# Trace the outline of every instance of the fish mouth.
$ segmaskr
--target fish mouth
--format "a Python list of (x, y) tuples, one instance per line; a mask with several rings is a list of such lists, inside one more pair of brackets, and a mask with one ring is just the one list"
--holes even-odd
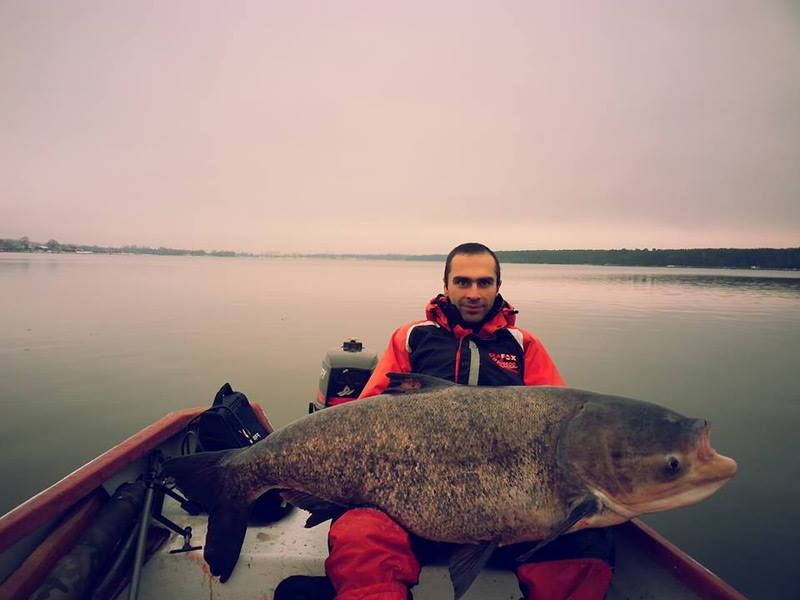
[(718, 454), (711, 445), (710, 438), (710, 425), (706, 422), (700, 438), (696, 453), (697, 460), (695, 468), (698, 478), (707, 480), (709, 482), (723, 481), (723, 483), (731, 478), (736, 474), (738, 467), (736, 461), (728, 457)]

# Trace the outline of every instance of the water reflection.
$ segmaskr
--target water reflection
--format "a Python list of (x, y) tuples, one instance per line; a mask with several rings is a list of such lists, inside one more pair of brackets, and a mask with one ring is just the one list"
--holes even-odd
[[(355, 336), (380, 353), (394, 328), (402, 323), (422, 318), (424, 305), (441, 287), (440, 263), (180, 257), (48, 255), (0, 257), (4, 310), (0, 311), (0, 406), (5, 409), (0, 429), (5, 461), (0, 466), (0, 513), (169, 411), (207, 403), (225, 380), (265, 407), (278, 426), (302, 415), (314, 394), (322, 356), (345, 337)], [(541, 337), (570, 385), (649, 400), (714, 422), (714, 446), (740, 463), (740, 473), (726, 489), (706, 503), (661, 517), (665, 535), (746, 593), (770, 598), (768, 591), (790, 587), (796, 539), (785, 523), (799, 472), (800, 439), (795, 431), (800, 409), (796, 387), (797, 358), (800, 354), (800, 276), (792, 272), (536, 265), (504, 264), (502, 292), (520, 311), (518, 324)], [(751, 506), (771, 507), (752, 518), (739, 518)]]
[(800, 277), (742, 276), (711, 274), (660, 274), (648, 273), (644, 274), (633, 274), (593, 276), (592, 279), (605, 281), (610, 284), (619, 283), (633, 283), (639, 285), (668, 286), (674, 285), (734, 289), (738, 292), (772, 293), (785, 294), (789, 297), (796, 297), (800, 292)]
[(505, 272), (525, 278), (534, 277), (540, 281), (583, 282), (606, 285), (676, 286), (735, 289), (737, 291), (754, 291), (758, 293), (770, 293), (787, 294), (793, 298), (800, 290), (800, 273), (793, 271), (771, 271), (727, 269), (710, 269), (618, 267), (571, 266), (563, 265), (504, 265)]

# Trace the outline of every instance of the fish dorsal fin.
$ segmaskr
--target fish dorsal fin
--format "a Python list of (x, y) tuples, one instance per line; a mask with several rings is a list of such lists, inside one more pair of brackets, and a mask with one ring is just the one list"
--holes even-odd
[(498, 546), (498, 542), (484, 542), (480, 544), (465, 544), (459, 547), (450, 558), (449, 567), (450, 576), (454, 592), (454, 600), (458, 600), (468, 589), (484, 566), (491, 555)]
[(588, 495), (573, 507), (566, 519), (555, 528), (549, 537), (539, 542), (535, 547), (516, 558), (516, 563), (523, 563), (530, 559), (532, 555), (565, 533), (583, 518), (593, 515), (598, 511), (598, 499), (593, 495)]
[(325, 521), (338, 516), (345, 512), (346, 508), (338, 504), (318, 498), (310, 494), (295, 490), (285, 490), (280, 493), (287, 502), (311, 513), (305, 524), (305, 528), (311, 528)]
[(432, 376), (418, 373), (399, 373), (394, 372), (386, 374), (389, 379), (389, 383), (384, 393), (387, 394), (394, 394), (413, 393), (423, 391), (429, 391), (433, 389), (450, 387), (457, 385), (450, 381)]

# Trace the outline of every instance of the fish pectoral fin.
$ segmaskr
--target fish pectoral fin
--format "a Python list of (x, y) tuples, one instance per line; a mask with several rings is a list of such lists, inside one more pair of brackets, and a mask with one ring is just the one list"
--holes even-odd
[(311, 528), (324, 522), (341, 516), (347, 509), (333, 504), (331, 508), (323, 511), (313, 511), (306, 521), (304, 527), (307, 528)]
[(458, 385), (450, 381), (432, 376), (418, 373), (403, 373), (391, 372), (386, 374), (389, 380), (389, 383), (383, 394), (401, 394), (414, 393), (424, 391), (429, 391), (433, 389), (450, 387)]
[(454, 599), (458, 600), (468, 589), (484, 566), (491, 555), (498, 546), (498, 542), (486, 542), (479, 544), (464, 544), (457, 549), (450, 558), (449, 567), (450, 576), (454, 592)]
[(585, 497), (575, 504), (566, 519), (556, 527), (551, 535), (547, 538), (539, 542), (535, 547), (519, 556), (515, 561), (519, 564), (523, 563), (530, 559), (533, 554), (568, 531), (573, 526), (582, 519), (595, 514), (598, 510), (598, 500), (593, 494)]
[(341, 515), (346, 509), (346, 507), (317, 497), (307, 493), (294, 490), (285, 490), (280, 493), (286, 501), (295, 506), (311, 513), (305, 524), (305, 528), (311, 528), (325, 521)]

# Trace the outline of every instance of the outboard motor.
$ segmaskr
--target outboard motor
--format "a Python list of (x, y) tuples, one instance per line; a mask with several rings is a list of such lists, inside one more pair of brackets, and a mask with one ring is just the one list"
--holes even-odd
[(350, 400), (357, 398), (363, 389), (377, 364), (378, 358), (376, 353), (365, 348), (361, 342), (355, 339), (349, 339), (344, 342), (340, 348), (335, 348), (328, 351), (324, 359), (320, 376), (318, 393), (316, 401), (309, 403), (309, 413)]

